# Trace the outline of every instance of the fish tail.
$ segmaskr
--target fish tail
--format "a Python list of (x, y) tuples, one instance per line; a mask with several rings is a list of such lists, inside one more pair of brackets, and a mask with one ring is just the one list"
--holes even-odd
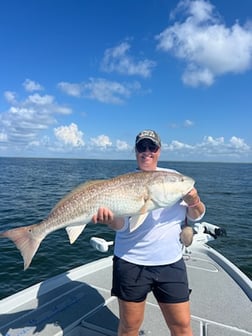
[(4, 237), (8, 238), (13, 241), (13, 242), (20, 251), (21, 254), (23, 258), (24, 264), (24, 270), (25, 270), (29, 267), (34, 255), (38, 249), (40, 245), (40, 244), (44, 237), (35, 237), (33, 233), (33, 225), (30, 226), (27, 226), (13, 229), (0, 233), (0, 237)]

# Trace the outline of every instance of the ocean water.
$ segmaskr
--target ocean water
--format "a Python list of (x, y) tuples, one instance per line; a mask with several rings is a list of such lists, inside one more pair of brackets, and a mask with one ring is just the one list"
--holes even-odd
[[(128, 161), (56, 159), (8, 158), (0, 158), (0, 232), (8, 229), (37, 223), (46, 217), (58, 200), (79, 184), (89, 180), (109, 178), (135, 169), (136, 165), (135, 161)], [(252, 164), (228, 163), (160, 162), (159, 166), (176, 169), (182, 173), (193, 177), (196, 181), (196, 186), (202, 199), (206, 205), (207, 211), (204, 220), (227, 229), (227, 237), (221, 237), (210, 244), (240, 268), (246, 274), (252, 279)], [(23, 263), (21, 255), (12, 242), (7, 239), (0, 239), (0, 299), (57, 274), (113, 253), (113, 247), (105, 254), (92, 249), (89, 242), (90, 238), (95, 235), (112, 241), (115, 233), (103, 225), (95, 225), (89, 224), (75, 243), (70, 245), (65, 230), (59, 230), (47, 236), (43, 241), (28, 270), (23, 271)]]

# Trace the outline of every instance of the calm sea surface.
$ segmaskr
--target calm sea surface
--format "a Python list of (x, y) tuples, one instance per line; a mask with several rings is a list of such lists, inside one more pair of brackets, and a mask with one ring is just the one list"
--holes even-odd
[[(37, 223), (46, 217), (56, 202), (60, 199), (69, 191), (82, 182), (93, 179), (106, 179), (135, 169), (135, 161), (83, 160), (8, 158), (0, 158), (0, 231), (16, 227)], [(160, 162), (160, 166), (175, 169), (194, 178), (196, 182), (196, 186), (207, 207), (207, 211), (204, 220), (225, 228), (228, 235), (210, 244), (235, 264), (252, 279), (252, 164), (212, 163)], [(92, 249), (89, 243), (91, 236), (95, 235), (110, 240), (115, 236), (105, 225), (93, 225), (89, 224), (73, 246), (69, 244), (65, 230), (59, 230), (51, 234), (44, 239), (28, 270), (24, 272), (22, 257), (12, 242), (7, 239), (0, 239), (0, 299), (57, 274), (113, 253), (113, 248), (107, 253), (103, 254)]]

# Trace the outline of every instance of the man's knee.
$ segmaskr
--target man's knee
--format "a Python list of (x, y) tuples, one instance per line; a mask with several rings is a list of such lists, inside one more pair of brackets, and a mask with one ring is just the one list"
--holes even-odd
[(143, 321), (144, 316), (144, 312), (145, 302), (133, 303), (135, 302), (127, 302), (120, 300), (119, 301), (120, 320), (119, 325), (119, 336), (133, 336), (137, 335)]

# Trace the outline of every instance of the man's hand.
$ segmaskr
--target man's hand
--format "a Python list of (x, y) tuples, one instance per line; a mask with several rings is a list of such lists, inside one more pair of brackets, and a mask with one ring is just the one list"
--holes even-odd
[(183, 197), (183, 199), (187, 204), (188, 208), (188, 212), (187, 213), (190, 218), (190, 219), (195, 220), (200, 219), (205, 213), (205, 206), (201, 201), (197, 191), (196, 188), (193, 188), (188, 194)]
[(194, 205), (200, 202), (200, 199), (197, 192), (196, 188), (192, 188), (194, 189), (191, 189), (189, 193), (183, 197), (183, 200), (187, 203), (189, 207)]
[(108, 225), (111, 229), (115, 230), (119, 230), (123, 228), (124, 224), (124, 218), (122, 217), (114, 217), (114, 216), (113, 212), (109, 209), (104, 207), (100, 207), (97, 212), (97, 214), (93, 215), (92, 220), (94, 224), (99, 223)]
[(93, 215), (92, 220), (95, 224), (99, 222), (100, 223), (110, 225), (114, 218), (113, 212), (109, 209), (104, 207), (100, 207), (98, 210), (97, 214)]

